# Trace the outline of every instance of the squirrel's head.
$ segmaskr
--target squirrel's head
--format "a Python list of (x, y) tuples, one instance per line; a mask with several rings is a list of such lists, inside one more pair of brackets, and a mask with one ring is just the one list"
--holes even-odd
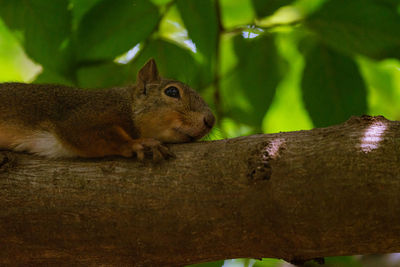
[(138, 73), (135, 88), (133, 110), (135, 125), (139, 132), (141, 138), (153, 138), (165, 143), (177, 143), (193, 141), (199, 139), (207, 134), (213, 126), (215, 121), (215, 117), (208, 106), (198, 93), (182, 82), (166, 79), (159, 76), (156, 64), (154, 59), (150, 59), (142, 68)]

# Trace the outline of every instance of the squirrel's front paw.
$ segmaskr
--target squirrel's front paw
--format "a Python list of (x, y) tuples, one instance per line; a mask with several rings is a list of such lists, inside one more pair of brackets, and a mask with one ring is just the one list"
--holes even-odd
[(134, 140), (131, 147), (133, 152), (135, 152), (138, 159), (138, 160), (143, 161), (146, 155), (152, 155), (153, 162), (154, 161), (159, 161), (163, 159), (166, 159), (170, 157), (174, 157), (174, 154), (165, 146), (159, 141), (154, 139), (148, 138), (144, 138), (142, 139), (138, 139)]

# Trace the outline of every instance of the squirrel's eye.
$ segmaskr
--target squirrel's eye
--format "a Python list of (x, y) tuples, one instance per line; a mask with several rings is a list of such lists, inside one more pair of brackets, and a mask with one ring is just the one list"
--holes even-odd
[(171, 86), (166, 89), (165, 90), (164, 92), (167, 96), (175, 98), (180, 98), (180, 96), (179, 89), (174, 86)]

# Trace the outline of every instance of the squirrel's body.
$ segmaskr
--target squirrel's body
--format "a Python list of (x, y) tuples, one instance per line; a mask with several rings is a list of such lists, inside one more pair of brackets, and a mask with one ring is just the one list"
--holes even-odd
[(168, 153), (167, 149), (160, 143), (174, 143), (190, 141), (200, 138), (210, 130), (214, 122), (214, 117), (206, 104), (194, 91), (178, 81), (165, 80), (158, 76), (155, 63), (152, 59), (140, 70), (136, 85), (128, 87), (99, 90), (85, 90), (56, 85), (40, 85), (16, 83), (10, 83), (0, 84), (0, 149), (9, 149), (17, 151), (25, 151), (49, 157), (69, 157), (73, 156), (90, 157), (98, 157), (113, 155), (131, 156), (136, 153), (138, 158), (142, 159), (146, 150), (151, 150), (154, 158), (165, 157)]
[(65, 86), (25, 84), (19, 83), (0, 84), (0, 147), (22, 151), (27, 151), (48, 157), (65, 157), (78, 155), (66, 147), (70, 138), (76, 139), (80, 136), (73, 136), (75, 129), (82, 129), (89, 125), (106, 126), (108, 123), (118, 125), (122, 128), (134, 139), (139, 137), (134, 127), (131, 117), (133, 105), (128, 100), (133, 98), (128, 88), (116, 88), (101, 90), (83, 90)]

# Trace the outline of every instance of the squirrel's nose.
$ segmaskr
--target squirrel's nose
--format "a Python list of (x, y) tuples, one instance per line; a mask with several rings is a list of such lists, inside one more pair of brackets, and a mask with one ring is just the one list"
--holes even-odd
[(206, 127), (210, 129), (212, 128), (215, 122), (215, 118), (213, 114), (210, 112), (206, 115), (205, 115), (203, 120)]

